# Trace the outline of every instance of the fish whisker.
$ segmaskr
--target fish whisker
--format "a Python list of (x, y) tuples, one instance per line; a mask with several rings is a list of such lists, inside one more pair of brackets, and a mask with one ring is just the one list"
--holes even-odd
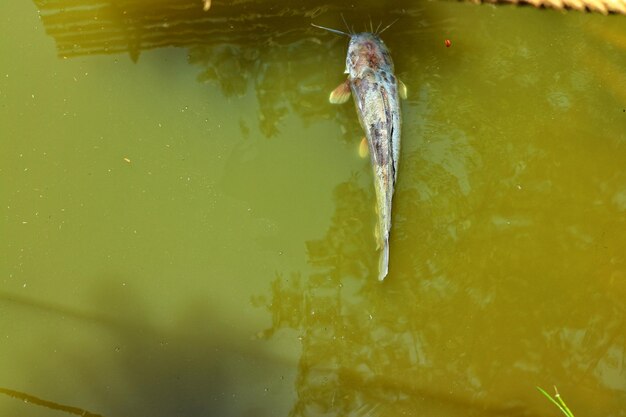
[(400, 19), (398, 18), (396, 19), (384, 28), (378, 33), (380, 35), (381, 34), (394, 24)]
[(344, 13), (340, 13), (340, 15), (348, 32), (350, 35), (354, 34), (354, 30), (353, 29), (351, 30), (343, 14)]
[(323, 29), (331, 32), (337, 34), (346, 36), (351, 37), (351, 35), (347, 33), (334, 29), (329, 28), (317, 25), (313, 23), (311, 23), (311, 25), (317, 28)]

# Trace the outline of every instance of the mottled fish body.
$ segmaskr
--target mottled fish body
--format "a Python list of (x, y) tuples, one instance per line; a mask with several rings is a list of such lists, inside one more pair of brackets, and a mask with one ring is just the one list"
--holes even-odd
[(365, 32), (350, 35), (345, 72), (348, 76), (347, 80), (332, 92), (329, 99), (333, 103), (343, 103), (353, 96), (360, 123), (365, 135), (373, 169), (378, 217), (376, 230), (377, 246), (381, 252), (379, 262), (379, 273), (378, 277), (381, 281), (387, 276), (389, 259), (389, 238), (392, 224), (391, 219), (393, 195), (397, 178), (400, 149), (401, 117), (399, 98), (406, 98), (406, 88), (402, 82), (397, 79), (394, 73), (394, 66), (388, 49), (380, 37), (374, 33)]

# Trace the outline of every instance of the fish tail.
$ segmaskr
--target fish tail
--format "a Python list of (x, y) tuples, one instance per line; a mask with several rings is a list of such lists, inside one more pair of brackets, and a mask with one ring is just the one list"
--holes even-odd
[(389, 251), (389, 243), (388, 238), (384, 240), (382, 246), (382, 251), (380, 255), (379, 264), (379, 278), (378, 276), (379, 281), (383, 281), (388, 273)]

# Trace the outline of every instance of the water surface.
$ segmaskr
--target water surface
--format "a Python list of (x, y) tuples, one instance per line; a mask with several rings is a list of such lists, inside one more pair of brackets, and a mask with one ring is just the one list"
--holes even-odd
[[(577, 416), (626, 416), (625, 322), (626, 272), (626, 20), (622, 17), (445, 2), (396, 2), (393, 7), (370, 1), (358, 5), (241, 1), (226, 5), (216, 1), (206, 14), (200, 1), (116, 2), (35, 0), (0, 5), (0, 140), (0, 236), (0, 415), (53, 416), (83, 411), (104, 416), (518, 416), (559, 415), (534, 387), (556, 385)], [(342, 29), (340, 13), (357, 29), (401, 19), (382, 35), (391, 49), (399, 76), (410, 89), (403, 108), (402, 157), (393, 215), (390, 274), (382, 284), (376, 280), (373, 185), (368, 161), (357, 157), (361, 133), (352, 105), (331, 106), (326, 96), (342, 79), (347, 40), (309, 27), (310, 22)]]

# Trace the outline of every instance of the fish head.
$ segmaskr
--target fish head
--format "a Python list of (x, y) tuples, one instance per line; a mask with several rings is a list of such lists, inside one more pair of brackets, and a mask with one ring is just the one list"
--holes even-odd
[(372, 70), (376, 71), (381, 69), (393, 71), (393, 65), (388, 48), (378, 35), (368, 32), (352, 34), (349, 44), (346, 60), (346, 68), (345, 73), (349, 75), (351, 78), (360, 77), (365, 71)]

